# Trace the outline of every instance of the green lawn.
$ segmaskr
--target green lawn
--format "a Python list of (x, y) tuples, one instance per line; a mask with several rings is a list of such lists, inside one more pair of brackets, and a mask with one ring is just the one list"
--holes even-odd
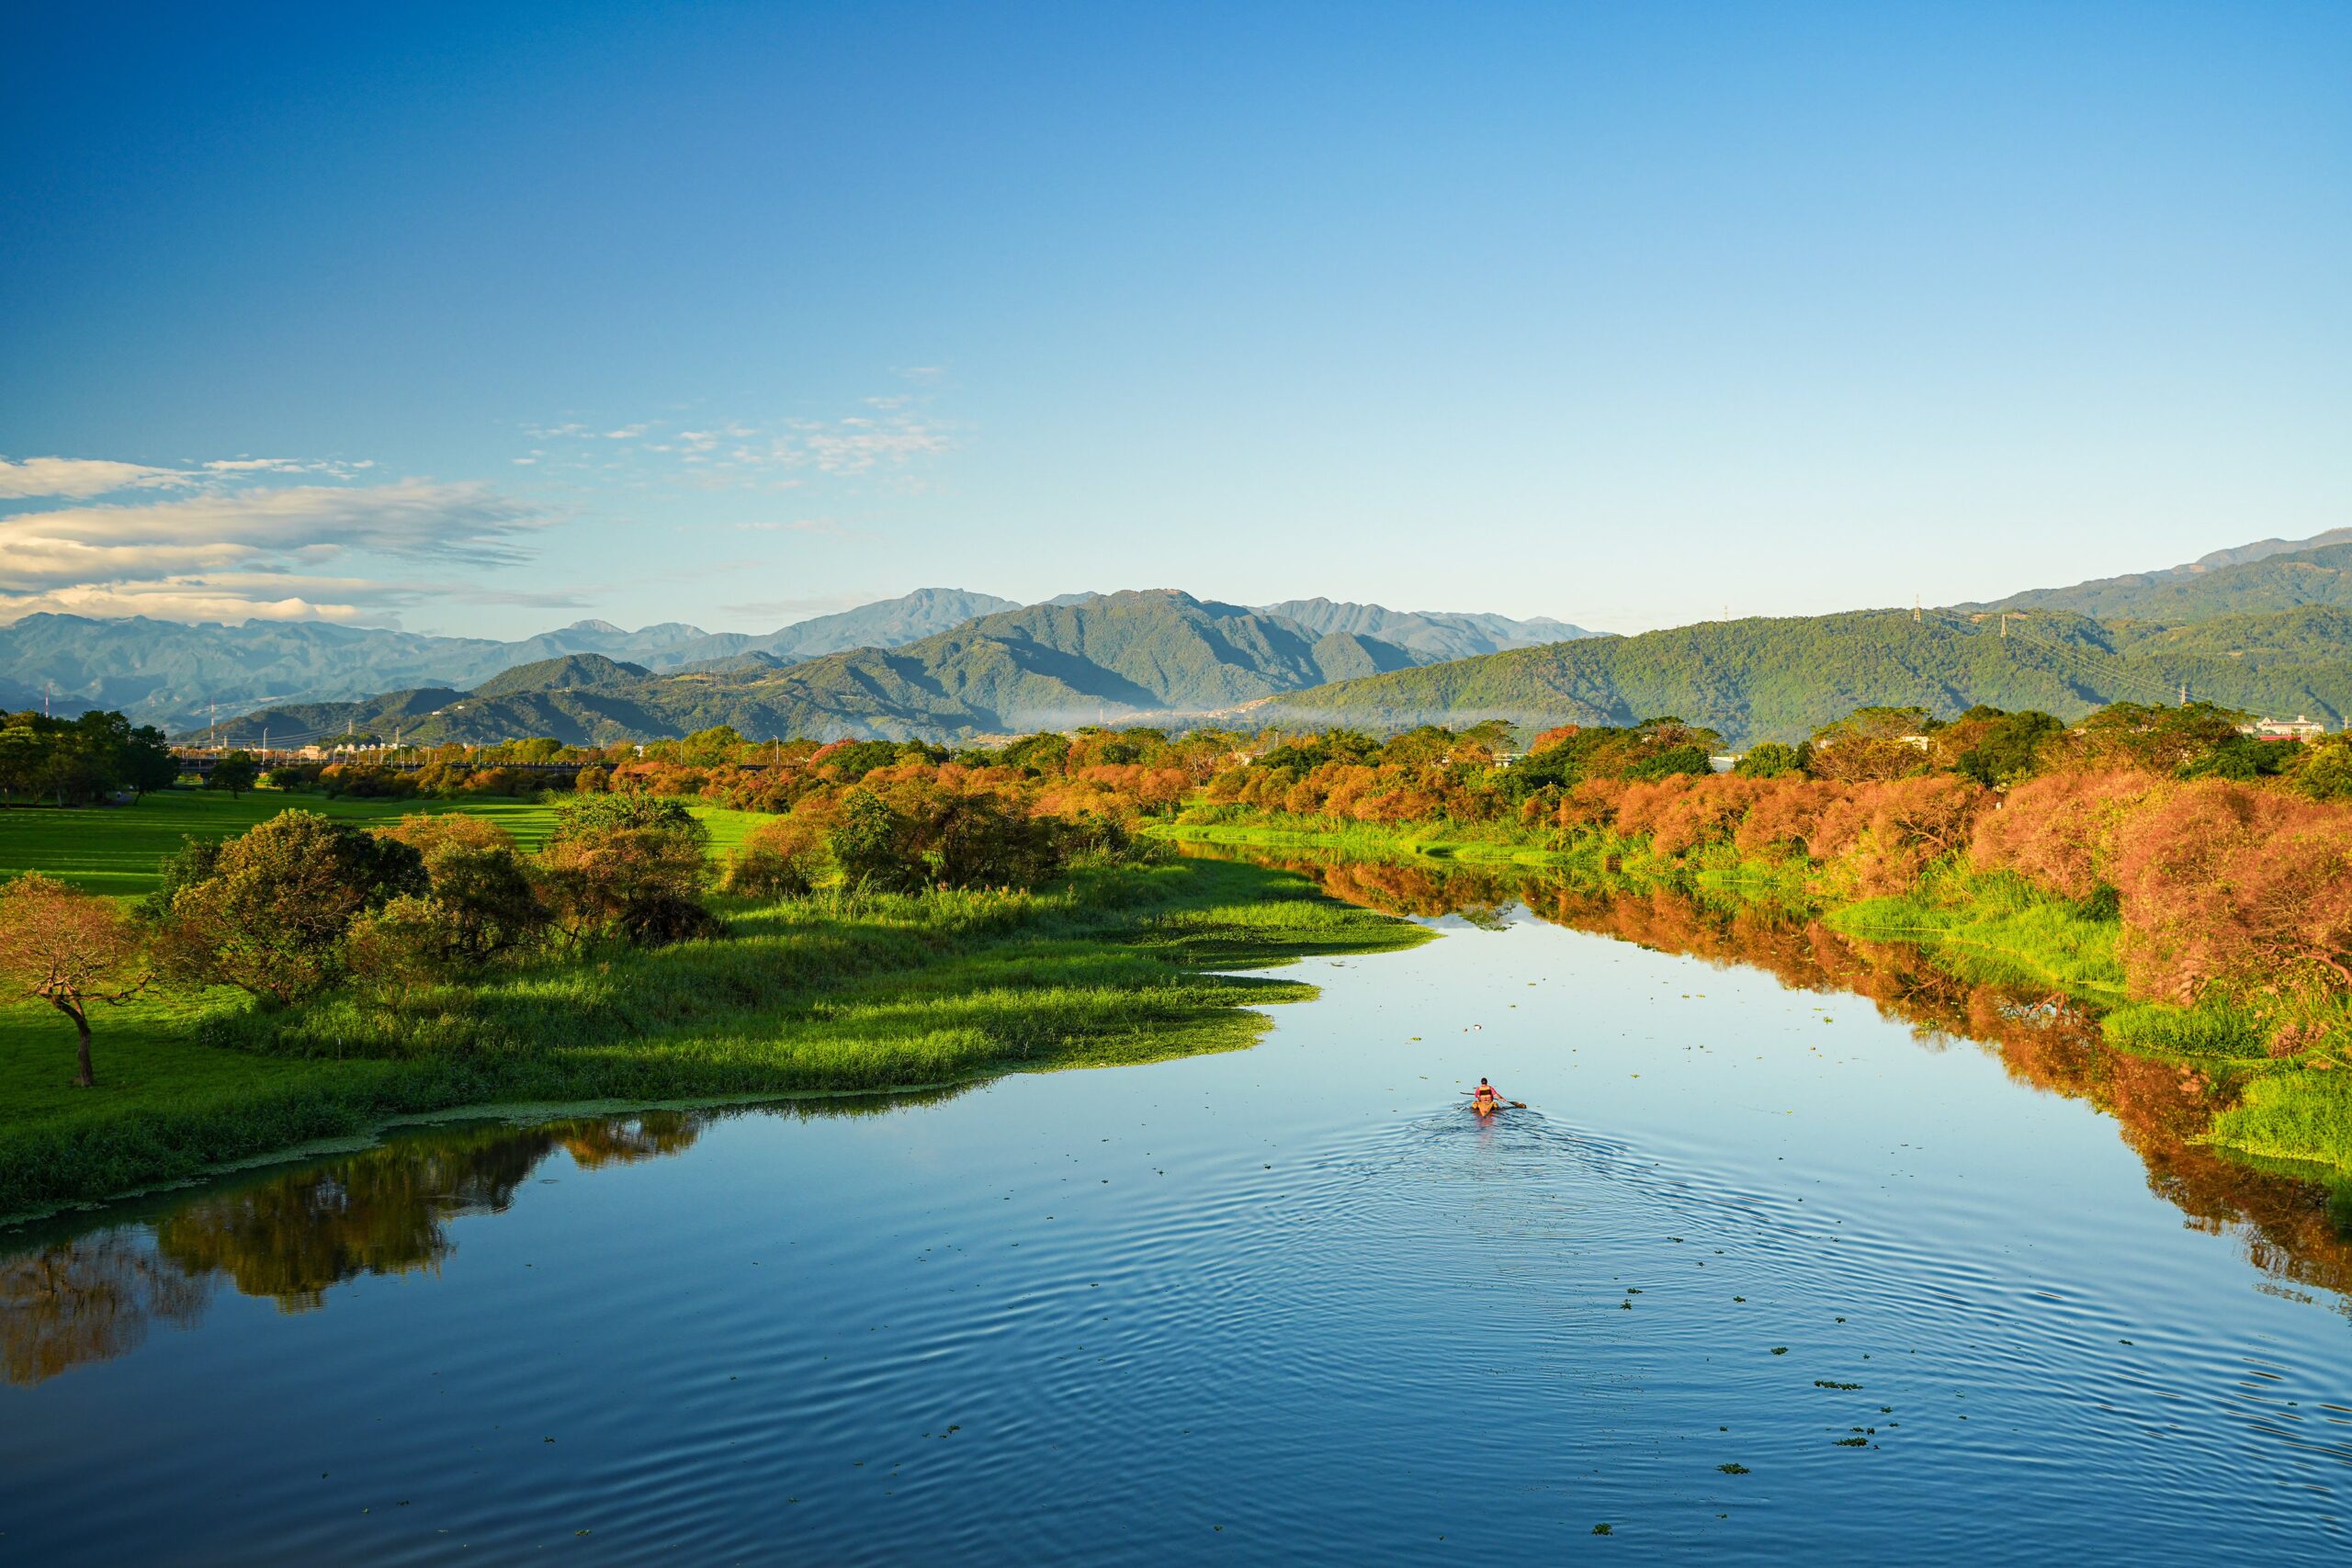
[(463, 1105), (611, 1099), (643, 1103), (700, 1097), (894, 1089), (963, 1082), (1006, 1071), (1127, 1062), (1250, 1044), (1265, 1025), (1254, 1007), (1312, 995), (1298, 982), (1217, 975), (1314, 953), (1381, 951), (1424, 940), (1422, 929), (1326, 899), (1303, 877), (1232, 862), (1182, 861), (1083, 871), (1057, 890), (812, 897), (763, 906), (722, 899), (729, 936), (650, 951), (605, 950), (568, 960), (557, 955), (469, 983), (337, 994), (282, 1013), (254, 1013), (234, 991), (159, 997), (93, 1016), (97, 1089), (71, 1089), (74, 1033), (66, 1019), (33, 1006), (0, 1009), (0, 1215), (189, 1175), (316, 1138), (362, 1133), (398, 1114)]
[[(174, 789), (142, 796), (130, 807), (62, 808), (28, 807), (0, 808), (0, 878), (25, 870), (41, 870), (90, 891), (116, 897), (141, 897), (157, 885), (157, 865), (188, 836), (225, 840), (286, 809), (304, 809), (344, 819), (378, 820), (413, 813), (458, 812), (491, 818), (507, 829), (526, 851), (537, 849), (554, 824), (551, 806), (493, 799), (386, 801), (259, 790), (233, 798), (221, 792)], [(733, 848), (764, 816), (699, 806), (694, 810), (711, 828), (714, 854)]]

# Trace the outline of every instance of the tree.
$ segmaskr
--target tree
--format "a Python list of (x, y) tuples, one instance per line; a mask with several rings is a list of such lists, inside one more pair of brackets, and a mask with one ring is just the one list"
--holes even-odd
[(910, 891), (922, 885), (921, 866), (907, 851), (910, 824), (872, 790), (860, 786), (842, 793), (827, 840), (828, 848), (846, 884), (891, 891)]
[(2071, 761), (2086, 768), (2173, 773), (2190, 766), (2224, 743), (2235, 739), (2240, 714), (2202, 702), (2175, 707), (2117, 702), (2084, 718), (2068, 732), (2064, 744)]
[(177, 776), (178, 765), (160, 733), (149, 727), (133, 727), (121, 713), (94, 709), (71, 719), (56, 718), (32, 711), (0, 717), (0, 801), (17, 795), (49, 795), (60, 806), (90, 803), (109, 793), (123, 790), (149, 790), (166, 786)]
[(576, 797), (559, 808), (558, 824), (536, 863), (541, 888), (557, 919), (574, 940), (604, 930), (616, 931), (629, 942), (650, 945), (712, 933), (718, 924), (700, 900), (712, 873), (706, 852), (708, 830), (678, 801), (641, 795), (605, 795)]
[(2030, 777), (2040, 771), (2044, 756), (2065, 728), (2055, 716), (2040, 711), (2008, 713), (1982, 704), (1968, 710), (1951, 724), (1936, 730), (1931, 739), (1931, 755), (1938, 762), (1990, 787), (2004, 788)]
[(2334, 801), (2352, 799), (2352, 736), (2339, 734), (2299, 749), (2304, 753), (2294, 775), (2294, 785), (2303, 794), (2316, 800)]
[(893, 848), (907, 863), (900, 874), (901, 884), (927, 884), (954, 887), (1033, 886), (1053, 874), (1062, 865), (1061, 837), (1055, 825), (1008, 805), (989, 791), (946, 788), (931, 779), (910, 779), (890, 785), (885, 799), (901, 826)]
[(1850, 784), (1883, 781), (1928, 772), (1929, 733), (1938, 728), (1924, 709), (1912, 707), (1867, 706), (1813, 732), (1808, 769), (1816, 776)]
[(1802, 766), (1797, 749), (1781, 742), (1766, 741), (1757, 744), (1745, 753), (1735, 766), (1734, 772), (1737, 776), (1767, 779), (1777, 778), (1798, 773)]
[(333, 985), (345, 970), (343, 943), (356, 919), (401, 895), (431, 892), (422, 856), (411, 846), (308, 811), (289, 809), (220, 845), (209, 873), (175, 891), (162, 937), (171, 968), (195, 981), (232, 984), (280, 1006)]
[(353, 926), (347, 956), (354, 969), (379, 978), (432, 977), (475, 969), (534, 942), (548, 927), (549, 915), (511, 835), (493, 822), (459, 813), (410, 815), (376, 832), (416, 850), (424, 863), (430, 892), (395, 896)]
[(253, 788), (260, 772), (257, 761), (246, 752), (238, 750), (217, 759), (206, 778), (206, 788), (226, 790), (233, 798)]
[(147, 986), (149, 976), (130, 976), (141, 955), (140, 936), (110, 903), (38, 873), (26, 873), (0, 890), (0, 980), (21, 996), (48, 1003), (74, 1021), (78, 1035), (76, 1087), (95, 1087), (88, 1011), (94, 1000), (119, 1004)]

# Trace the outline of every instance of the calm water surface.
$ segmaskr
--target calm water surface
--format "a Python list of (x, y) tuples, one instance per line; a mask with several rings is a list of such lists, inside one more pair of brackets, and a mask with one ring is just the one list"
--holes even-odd
[[(2245, 1171), (2177, 1139), (2197, 1086), (2103, 1056), (2063, 1014), (1806, 940), (1560, 896), (1575, 908), (1479, 911), (1418, 951), (1295, 969), (1324, 987), (1250, 1053), (1011, 1079), (929, 1102), (450, 1126), (0, 1242), (0, 1561), (28, 1563), (577, 1562), (1079, 1562), (1630, 1560), (2339, 1563), (2351, 1559), (2352, 1264), (2309, 1187)], [(1481, 1072), (1536, 1108), (1482, 1125), (1457, 1100)], [(1739, 968), (1656, 947), (1754, 959)]]

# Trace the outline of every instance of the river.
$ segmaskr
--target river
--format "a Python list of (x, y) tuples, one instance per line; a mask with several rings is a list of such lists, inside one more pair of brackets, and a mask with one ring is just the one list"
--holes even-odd
[[(2063, 1004), (1941, 976), (1912, 955), (1678, 900), (1338, 864), (1307, 868), (1341, 895), (1414, 913), (1442, 934), (1417, 950), (1286, 970), (1322, 987), (1252, 1050), (1114, 1069), (1019, 1076), (932, 1098), (429, 1126), (385, 1143), (0, 1236), (0, 1561), (36, 1562), (1275, 1562), (1626, 1561), (2342, 1562), (2352, 1555), (2352, 1254), (2312, 1185), (2246, 1168), (2188, 1142), (2205, 1088), (2189, 1074), (2112, 1056)], [(1460, 1101), (1481, 1073), (1532, 1107), (1481, 1122)]]

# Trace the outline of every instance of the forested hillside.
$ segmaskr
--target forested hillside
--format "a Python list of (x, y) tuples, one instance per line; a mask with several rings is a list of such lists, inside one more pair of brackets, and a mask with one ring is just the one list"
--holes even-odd
[(1720, 731), (1731, 743), (1798, 739), (1863, 705), (1916, 705), (1948, 717), (1978, 704), (2042, 710), (2070, 720), (2110, 701), (2175, 701), (2184, 682), (2194, 696), (2236, 707), (2312, 715), (2337, 725), (2352, 708), (2352, 614), (2311, 607), (2281, 614), (2222, 617), (2185, 627), (2114, 626), (2069, 613), (2011, 616), (2004, 637), (1999, 617), (1949, 612), (1870, 611), (1826, 616), (1710, 623), (1623, 637), (1598, 637), (1407, 671), (1274, 698), (1251, 711), (1261, 721), (1385, 729), (1499, 717), (1538, 729), (1564, 722), (1626, 724), (1667, 713)]
[(2221, 615), (2278, 611), (2313, 604), (2352, 609), (2352, 530), (2338, 529), (2305, 541), (2271, 541), (2215, 553), (2188, 565), (2164, 570), (2089, 581), (2070, 587), (2028, 591), (1993, 604), (1959, 606), (1963, 610), (2007, 609), (2070, 610), (2104, 618), (2181, 623)]

